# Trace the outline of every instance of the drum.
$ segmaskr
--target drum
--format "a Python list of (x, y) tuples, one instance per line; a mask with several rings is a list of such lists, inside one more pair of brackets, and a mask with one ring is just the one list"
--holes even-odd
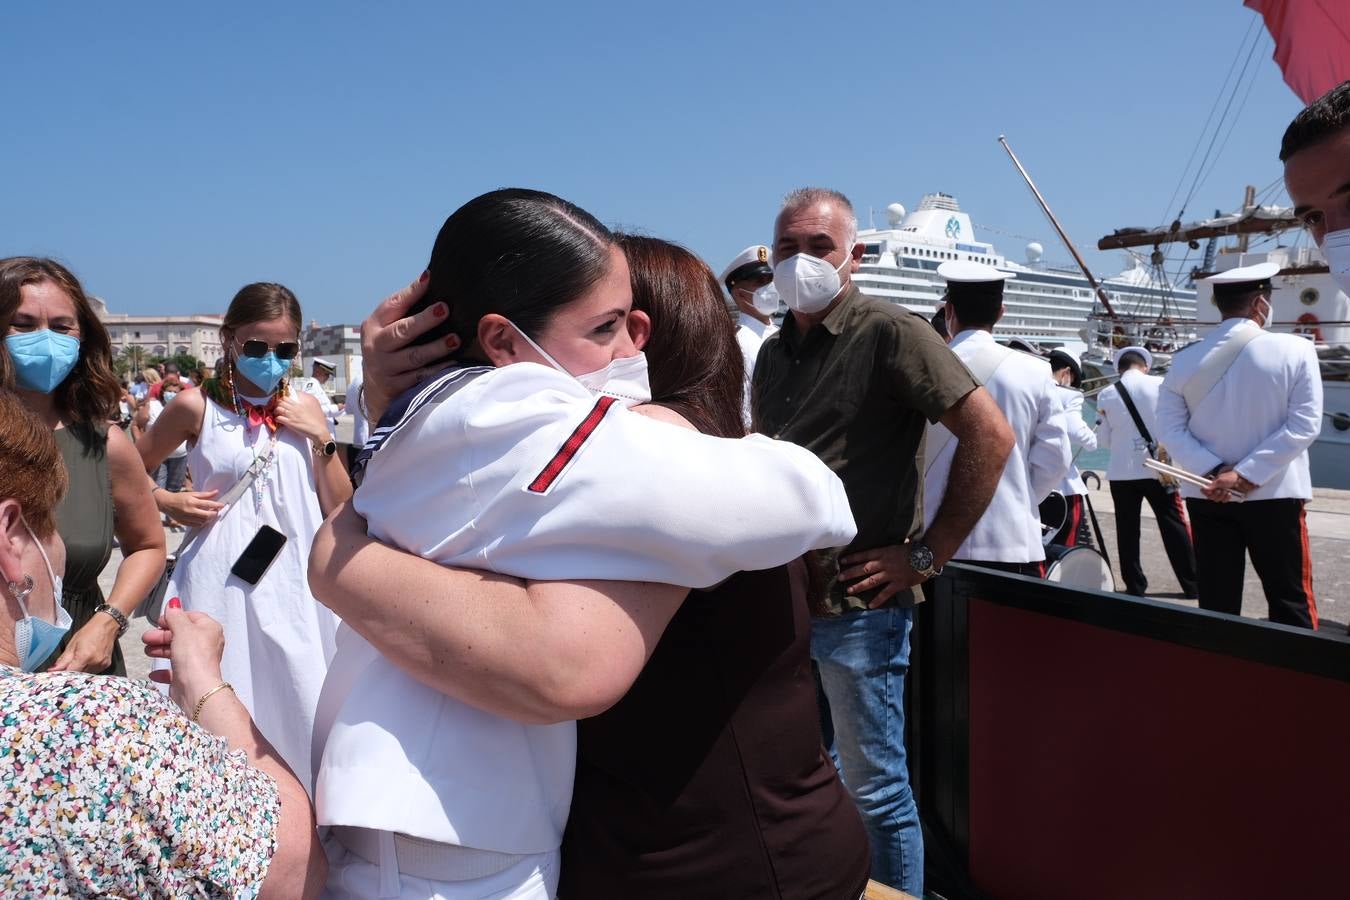
[(1060, 545), (1051, 545), (1046, 548), (1047, 573), (1046, 580), (1070, 587), (1087, 590), (1098, 590), (1111, 592), (1115, 590), (1114, 580), (1110, 565), (1102, 554), (1095, 549), (1087, 546), (1067, 547)]

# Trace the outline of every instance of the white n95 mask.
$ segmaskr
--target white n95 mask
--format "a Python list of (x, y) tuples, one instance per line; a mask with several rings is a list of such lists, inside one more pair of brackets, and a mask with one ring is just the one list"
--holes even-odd
[(840, 270), (849, 264), (852, 254), (847, 255), (839, 267), (832, 267), (826, 260), (803, 253), (799, 253), (779, 263), (774, 268), (774, 283), (780, 296), (789, 308), (797, 312), (810, 315), (825, 309), (841, 292)]
[(1329, 232), (1325, 234), (1321, 245), (1321, 249), (1329, 267), (1330, 273), (1344, 293), (1350, 294), (1350, 228)]
[(782, 300), (779, 292), (772, 282), (753, 291), (752, 296), (752, 305), (755, 310), (762, 315), (769, 316), (777, 311)]
[(555, 369), (573, 378), (595, 395), (612, 397), (626, 407), (630, 407), (648, 402), (652, 399), (647, 361), (644, 353), (640, 352), (633, 356), (613, 359), (606, 366), (592, 372), (581, 374), (572, 374), (521, 329), (512, 323), (523, 339)]

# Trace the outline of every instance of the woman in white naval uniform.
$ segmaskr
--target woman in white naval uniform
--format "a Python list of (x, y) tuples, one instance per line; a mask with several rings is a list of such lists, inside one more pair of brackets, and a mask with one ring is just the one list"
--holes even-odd
[[(447, 220), (432, 255), (428, 309), (447, 303), (449, 325), (472, 346), (466, 357), (492, 364), (450, 370), (405, 396), (382, 420), (358, 466), (357, 510), (368, 519), (371, 535), (437, 561), (535, 579), (602, 579), (661, 583), (629, 586), (655, 603), (683, 597), (685, 586), (710, 586), (740, 570), (774, 567), (854, 532), (841, 484), (812, 454), (775, 441), (713, 439), (637, 415), (625, 408), (645, 397), (645, 363), (629, 333), (645, 338), (645, 318), (632, 314), (627, 265), (609, 232), (585, 212), (549, 194), (501, 190), (472, 201)], [(334, 827), (333, 896), (480, 897), (549, 897), (558, 881), (557, 854), (570, 801), (575, 747), (574, 725), (555, 715), (505, 717), (514, 699), (475, 697), (476, 707), (420, 683), (354, 631), (344, 628), (316, 727), (316, 745), (325, 737), (316, 790), (319, 822)], [(592, 606), (625, 586), (616, 582), (587, 600), (584, 584), (570, 587), (574, 600)], [(608, 634), (575, 637), (598, 640), (591, 653), (608, 653)], [(384, 628), (400, 627), (397, 602), (391, 602)], [(547, 652), (543, 646), (521, 645), (513, 653)], [(531, 253), (505, 253), (530, 238)], [(607, 669), (632, 665), (620, 657), (605, 661)]]
[[(1272, 314), (1272, 278), (1280, 269), (1274, 262), (1229, 270), (1211, 277), (1215, 302), (1224, 318), (1204, 339), (1177, 354), (1163, 382), (1157, 409), (1160, 438), (1179, 467), (1215, 479), (1209, 489), (1182, 484), (1194, 535), (1200, 607), (1240, 615), (1246, 554), (1250, 557), (1264, 589), (1271, 621), (1315, 629), (1318, 621), (1304, 506), (1312, 496), (1308, 451), (1322, 427), (1322, 384), (1315, 347), (1305, 337), (1264, 332)], [(1245, 493), (1245, 502), (1231, 503), (1230, 488)]]
[[(311, 784), (311, 741), (315, 708), (334, 645), (338, 619), (311, 596), (305, 576), (311, 541), (325, 515), (351, 496), (351, 484), (329, 435), (326, 419), (312, 396), (290, 391), (282, 376), (299, 352), (300, 306), (293, 293), (280, 284), (259, 283), (243, 287), (230, 302), (220, 333), (227, 359), (222, 377), (177, 395), (137, 444), (144, 463), (151, 472), (177, 445), (187, 440), (195, 491), (172, 494), (158, 491), (160, 505), (177, 521), (202, 530), (180, 555), (166, 596), (180, 596), (185, 610), (205, 612), (222, 625), (226, 640), (221, 670), (258, 726), (308, 790)], [(263, 526), (278, 530), (286, 539), (257, 582), (250, 585), (231, 570)], [(228, 512), (217, 502), (259, 458), (264, 461), (260, 473)]]
[[(1081, 369), (1077, 360), (1065, 351), (1057, 349), (1048, 354), (1053, 379), (1060, 388), (1057, 394), (1063, 406), (1071, 449), (1094, 450), (1097, 446), (1097, 435), (1082, 417), (1083, 401)], [(1064, 521), (1049, 543), (1062, 546), (1092, 545), (1091, 535), (1086, 523), (1085, 509), (1087, 489), (1078, 467), (1071, 461), (1068, 471), (1057, 489), (1065, 500)], [(1050, 505), (1050, 500), (1041, 504), (1043, 511)]]
[[(1016, 441), (990, 505), (952, 558), (1030, 575), (1043, 575), (1044, 548), (1037, 505), (1061, 482), (1071, 462), (1066, 418), (1046, 361), (995, 343), (991, 330), (1002, 314), (1003, 281), (1010, 276), (984, 264), (960, 261), (942, 263), (937, 272), (948, 281), (945, 309), (949, 345), (988, 390), (1013, 429)], [(932, 424), (925, 445), (924, 511), (927, 529), (942, 503), (957, 441), (942, 424)]]

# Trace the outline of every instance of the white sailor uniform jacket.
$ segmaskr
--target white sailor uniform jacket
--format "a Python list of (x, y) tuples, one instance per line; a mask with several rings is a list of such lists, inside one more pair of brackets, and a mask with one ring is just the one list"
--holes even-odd
[[(1201, 341), (1177, 353), (1164, 380), (1158, 406), (1159, 440), (1166, 446), (1176, 465), (1202, 476), (1221, 464), (1233, 465), (1238, 473), (1258, 486), (1246, 499), (1312, 498), (1308, 450), (1320, 432), (1324, 394), (1313, 342), (1295, 335), (1266, 333), (1248, 343), (1212, 390), (1191, 410), (1181, 392), (1210, 355), (1240, 329), (1260, 328), (1255, 322), (1244, 318), (1225, 319)], [(1199, 488), (1182, 483), (1184, 497), (1203, 498)]]
[[(1082, 409), (1084, 400), (1082, 391), (1074, 388), (1057, 385), (1056, 396), (1060, 399), (1064, 414), (1071, 450), (1076, 447), (1091, 451), (1097, 448), (1097, 435), (1082, 417)], [(1066, 496), (1087, 494), (1087, 489), (1077, 465), (1071, 461), (1069, 468), (1057, 489)]]
[[(1045, 560), (1037, 505), (1061, 482), (1071, 462), (1070, 445), (1063, 407), (1057, 396), (1048, 361), (1002, 347), (1008, 354), (984, 385), (1011, 425), (1016, 442), (988, 508), (954, 555), (953, 559), (1025, 563)], [(924, 499), (925, 529), (931, 527), (945, 492), (957, 440), (947, 440), (933, 460), (925, 460)], [(996, 344), (991, 333), (972, 328), (957, 335), (949, 346), (968, 365), (976, 356)], [(930, 447), (935, 436), (951, 434), (940, 424), (930, 425)]]
[[(452, 369), (402, 398), (371, 436), (354, 501), (374, 537), (447, 565), (486, 569), (524, 578), (646, 580), (700, 587), (713, 585), (736, 572), (782, 565), (810, 549), (847, 545), (856, 531), (841, 481), (808, 450), (757, 435), (735, 440), (711, 437), (642, 416), (605, 397), (598, 399), (573, 379), (548, 367), (521, 362), (501, 368)], [(527, 725), (492, 715), (432, 690), (409, 676), (344, 624), (315, 720), (318, 822), (395, 831), (443, 843), (513, 854), (548, 852), (559, 847), (570, 803), (575, 755), (575, 724)]]
[[(1141, 435), (1115, 384), (1101, 390), (1097, 398), (1098, 414), (1097, 445), (1111, 451), (1106, 475), (1109, 481), (1144, 480), (1157, 480), (1155, 473), (1143, 465), (1149, 457), (1147, 443)], [(1130, 368), (1119, 379), (1129, 393), (1146, 427), (1154, 440), (1165, 445), (1170, 453), (1171, 445), (1160, 436), (1157, 412), (1163, 378)]]
[(331, 436), (336, 437), (336, 420), (339, 414), (339, 408), (333, 401), (332, 397), (316, 378), (311, 377), (299, 379), (296, 386), (299, 390), (309, 394), (317, 399), (328, 424)]
[(735, 336), (743, 357), (744, 371), (743, 419), (747, 430), (751, 427), (752, 414), (751, 405), (751, 385), (758, 354), (764, 340), (777, 333), (778, 327), (772, 324), (766, 324), (743, 312), (739, 312)]

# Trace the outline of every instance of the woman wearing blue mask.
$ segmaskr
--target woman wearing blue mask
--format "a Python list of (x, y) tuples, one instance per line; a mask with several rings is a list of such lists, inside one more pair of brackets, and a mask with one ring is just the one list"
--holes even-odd
[[(62, 603), (73, 625), (47, 663), (54, 669), (125, 675), (126, 670), (118, 640), (126, 625), (126, 618), (158, 578), (164, 564), (164, 536), (134, 447), (120, 428), (108, 426), (122, 392), (112, 368), (111, 341), (75, 276), (61, 264), (47, 259), (17, 257), (0, 260), (0, 331), (4, 333), (5, 352), (0, 353), (0, 387), (14, 390), (27, 408), (54, 432), (70, 479), (70, 490), (57, 512), (57, 525), (68, 552)], [(124, 557), (111, 593), (105, 598), (97, 580), (110, 557), (114, 535)]]
[[(309, 785), (311, 721), (333, 648), (338, 619), (312, 598), (305, 577), (312, 539), (326, 513), (351, 496), (351, 484), (315, 398), (289, 389), (286, 377), (299, 354), (300, 305), (292, 292), (278, 283), (245, 285), (230, 302), (220, 333), (226, 361), (219, 379), (207, 379), (200, 388), (184, 387), (173, 397), (138, 443), (145, 472), (153, 472), (182, 442), (188, 445), (187, 460), (196, 491), (176, 493), (156, 488), (155, 498), (163, 512), (195, 529), (178, 555), (166, 596), (180, 596), (186, 609), (205, 612), (221, 623), (227, 640), (222, 669), (260, 729), (305, 784)], [(236, 502), (226, 507), (220, 502), (251, 468), (256, 473)]]

